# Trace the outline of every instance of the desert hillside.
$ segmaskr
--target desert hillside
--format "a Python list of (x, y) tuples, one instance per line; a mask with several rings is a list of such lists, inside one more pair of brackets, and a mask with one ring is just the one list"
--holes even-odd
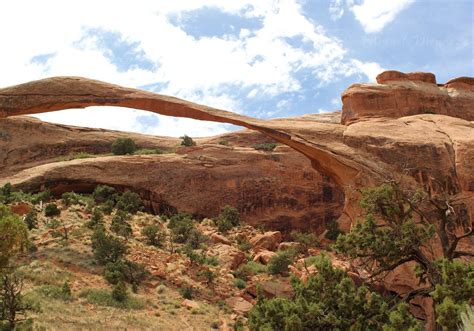
[[(469, 307), (473, 304), (474, 208), (474, 78), (460, 77), (439, 85), (432, 73), (386, 71), (377, 76), (377, 84), (352, 84), (342, 94), (342, 112), (268, 120), (253, 118), (167, 96), (78, 77), (56, 77), (0, 89), (0, 216), (4, 217), (5, 249), (0, 261), (16, 272), (6, 274), (4, 284), (17, 281), (23, 309), (18, 309), (17, 327), (52, 330), (84, 329), (233, 330), (386, 329), (430, 329), (469, 326)], [(110, 105), (134, 108), (166, 115), (235, 124), (246, 129), (208, 138), (171, 138), (47, 123), (25, 115), (100, 105)], [(7, 220), (25, 227), (24, 235), (7, 235), (13, 228)], [(5, 317), (9, 306), (0, 302)]]

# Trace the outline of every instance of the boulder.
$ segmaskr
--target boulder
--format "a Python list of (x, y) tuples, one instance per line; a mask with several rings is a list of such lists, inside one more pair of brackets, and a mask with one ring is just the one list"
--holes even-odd
[(184, 299), (181, 304), (181, 306), (186, 308), (189, 309), (199, 309), (199, 304), (195, 301), (187, 299)]
[(280, 281), (275, 281), (267, 280), (265, 281), (261, 281), (256, 284), (253, 284), (246, 288), (245, 292), (249, 293), (253, 297), (257, 297), (257, 284), (261, 288), (262, 292), (266, 298), (282, 297), (287, 298), (292, 298), (294, 293), (292, 287), (288, 282)]
[(231, 245), (231, 241), (227, 238), (217, 233), (212, 233), (210, 236), (211, 241), (214, 243), (221, 243), (227, 245)]
[(272, 251), (277, 249), (277, 248), (279, 244), (282, 240), (282, 233), (279, 231), (270, 231), (262, 234), (260, 234), (251, 239), (250, 242), (253, 247), (254, 250), (259, 250), (264, 249)]
[(236, 313), (241, 315), (245, 315), (252, 309), (253, 305), (249, 302), (239, 296), (233, 296), (235, 297), (230, 297), (226, 299), (225, 298), (225, 303)]
[(277, 255), (275, 252), (266, 250), (262, 250), (255, 254), (253, 258), (253, 261), (262, 263), (263, 264), (267, 264), (272, 257)]
[(208, 252), (209, 255), (217, 257), (221, 265), (229, 269), (234, 270), (247, 260), (245, 253), (234, 247), (229, 245), (221, 244), (217, 244), (211, 248)]

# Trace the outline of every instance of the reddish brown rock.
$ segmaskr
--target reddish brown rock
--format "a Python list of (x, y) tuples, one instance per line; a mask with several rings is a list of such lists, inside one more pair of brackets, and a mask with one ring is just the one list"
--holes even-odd
[(252, 309), (253, 305), (249, 302), (242, 298), (242, 297), (235, 296), (226, 299), (225, 302), (232, 310), (238, 314), (242, 315), (246, 315)]
[(208, 254), (212, 256), (216, 256), (219, 261), (221, 266), (225, 267), (231, 270), (234, 270), (247, 260), (244, 252), (243, 252), (236, 248), (232, 246), (222, 244), (218, 244), (209, 249)]
[(231, 241), (227, 238), (217, 233), (212, 233), (210, 236), (211, 241), (214, 243), (221, 243), (227, 245), (231, 245)]
[(294, 293), (292, 287), (288, 282), (282, 281), (276, 281), (264, 280), (266, 281), (261, 281), (246, 288), (245, 291), (254, 297), (257, 297), (257, 284), (261, 290), (263, 295), (267, 298), (281, 297), (286, 298), (292, 298)]
[(266, 250), (262, 250), (255, 254), (253, 258), (253, 261), (262, 263), (263, 264), (268, 264), (269, 260), (273, 257), (277, 255), (275, 252), (270, 251)]
[(28, 214), (32, 209), (31, 205), (21, 202), (20, 203), (16, 203), (10, 206), (11, 212), (17, 215), (23, 216), (24, 215)]
[(282, 240), (282, 233), (279, 231), (270, 231), (262, 234), (260, 234), (251, 239), (250, 242), (253, 247), (253, 249), (257, 251), (260, 250), (268, 250), (273, 251), (277, 249), (278, 245)]
[(386, 71), (377, 76), (378, 84), (352, 84), (342, 95), (343, 107), (342, 124), (349, 124), (361, 120), (385, 117), (396, 118), (420, 114), (433, 114), (446, 115), (460, 118), (470, 121), (474, 121), (474, 86), (471, 78), (461, 78), (450, 81), (444, 85), (437, 87), (434, 75), (430, 73), (410, 73), (406, 74), (395, 71)]

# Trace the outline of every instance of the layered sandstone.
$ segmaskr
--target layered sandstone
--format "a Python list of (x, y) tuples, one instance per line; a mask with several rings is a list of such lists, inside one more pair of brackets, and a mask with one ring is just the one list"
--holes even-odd
[(464, 119), (470, 121), (474, 121), (474, 79), (466, 77), (458, 78), (441, 85), (437, 85), (435, 76), (431, 73), (418, 72), (405, 74), (397, 71), (386, 71), (377, 76), (378, 85), (370, 84), (353, 84), (342, 94), (343, 108), (342, 124), (349, 124), (356, 121), (372, 118), (382, 118), (386, 117), (395, 118), (420, 114), (434, 114), (445, 115)]
[[(444, 191), (464, 196), (472, 216), (474, 177), (473, 165), (474, 153), (474, 133), (472, 120), (474, 97), (471, 85), (473, 79), (465, 78), (455, 79), (442, 86), (434, 85), (432, 76), (418, 73), (404, 76), (396, 73), (380, 75), (382, 84), (374, 85), (360, 84), (352, 86), (343, 93), (342, 125), (335, 119), (339, 115), (322, 116), (310, 115), (302, 117), (264, 121), (170, 97), (81, 78), (59, 77), (29, 83), (0, 90), (0, 116), (5, 117), (96, 105), (111, 105), (136, 108), (167, 115), (229, 123), (255, 130), (305, 155), (311, 162), (312, 167), (333, 180), (345, 193), (344, 211), (339, 222), (346, 230), (359, 214), (357, 188), (378, 184), (394, 176), (406, 176), (434, 193)], [(422, 107), (430, 107), (429, 114), (420, 114)]]

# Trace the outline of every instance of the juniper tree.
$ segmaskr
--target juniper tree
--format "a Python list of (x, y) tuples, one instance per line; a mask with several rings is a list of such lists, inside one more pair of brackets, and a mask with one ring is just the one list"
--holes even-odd
[[(449, 329), (453, 325), (461, 325), (461, 313), (465, 311), (466, 305), (474, 296), (474, 263), (463, 263), (458, 258), (474, 256), (474, 252), (461, 250), (459, 242), (473, 235), (473, 226), (465, 204), (459, 197), (442, 192), (436, 195), (428, 193), (421, 189), (409, 189), (398, 181), (390, 180), (380, 186), (361, 190), (360, 204), (365, 216), (363, 220), (358, 222), (349, 233), (338, 237), (335, 247), (339, 252), (346, 254), (353, 259), (357, 259), (362, 267), (370, 274), (372, 280), (382, 279), (387, 273), (404, 264), (410, 262), (415, 264), (415, 274), (421, 286), (405, 294), (401, 299), (408, 303), (417, 296), (432, 297), (436, 322), (435, 328)], [(433, 254), (435, 245), (440, 248), (441, 256)]]

